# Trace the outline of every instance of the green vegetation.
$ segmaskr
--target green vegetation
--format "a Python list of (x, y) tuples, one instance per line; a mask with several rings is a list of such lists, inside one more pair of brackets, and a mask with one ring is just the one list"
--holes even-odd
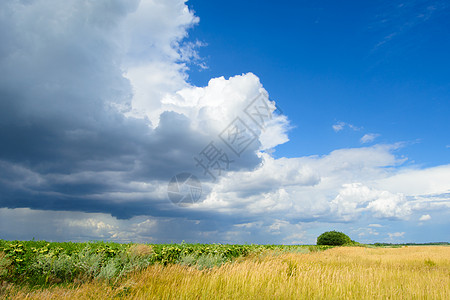
[[(21, 285), (44, 286), (55, 284), (78, 283), (89, 282), (96, 279), (110, 283), (116, 283), (125, 276), (153, 265), (167, 266), (176, 264), (185, 267), (191, 267), (201, 270), (208, 269), (232, 262), (238, 259), (268, 253), (279, 255), (289, 253), (296, 254), (318, 252), (331, 248), (336, 245), (356, 245), (366, 247), (386, 247), (393, 248), (402, 246), (393, 244), (377, 243), (373, 245), (364, 245), (351, 241), (349, 237), (340, 232), (332, 231), (322, 234), (318, 239), (317, 246), (306, 245), (302, 246), (294, 245), (241, 245), (219, 244), (189, 244), (185, 243), (177, 244), (123, 244), (108, 242), (92, 242), (78, 243), (68, 242), (60, 243), (41, 241), (10, 241), (0, 240), (0, 284), (7, 282)], [(429, 261), (427, 265), (432, 266), (433, 262)], [(441, 245), (449, 243), (438, 243)]]
[(108, 281), (116, 281), (123, 276), (135, 271), (141, 270), (151, 265), (160, 264), (165, 266), (171, 264), (178, 264), (195, 267), (199, 270), (221, 265), (240, 257), (245, 257), (251, 254), (256, 254), (269, 250), (279, 252), (312, 252), (330, 248), (326, 246), (301, 246), (267, 245), (187, 244), (154, 244), (150, 245), (136, 244), (124, 244), (105, 242), (71, 243), (73, 242), (56, 243), (41, 241), (10, 241), (0, 240), (0, 281), (6, 281), (20, 284), (25, 283), (33, 285), (45, 285), (58, 283), (85, 282), (94, 279), (100, 279)]
[[(129, 273), (126, 277), (121, 277), (117, 281), (103, 280), (113, 273), (115, 264), (111, 263), (104, 268), (103, 275), (92, 281), (36, 286), (9, 283), (0, 281), (0, 299), (274, 299), (450, 299), (450, 246), (390, 247), (331, 247), (326, 251), (308, 251), (308, 247), (295, 247), (274, 246), (274, 250), (254, 253), (250, 252), (246, 257), (240, 257), (219, 267), (214, 267), (222, 262), (223, 257), (217, 254), (202, 254), (198, 257), (193, 254), (181, 255), (178, 263), (164, 265), (156, 263), (147, 267), (143, 271)], [(131, 245), (127, 251), (131, 256), (151, 255), (149, 245)], [(217, 245), (184, 245), (183, 247), (211, 248)], [(246, 246), (250, 249), (260, 249), (265, 246)], [(309, 246), (315, 250), (328, 247)], [(181, 245), (163, 245), (160, 247), (169, 247)], [(168, 251), (175, 254), (180, 251)], [(223, 245), (224, 249), (229, 245)]]
[(322, 234), (317, 238), (317, 245), (318, 245), (339, 246), (352, 244), (356, 243), (350, 239), (347, 235), (341, 232), (334, 231), (330, 231)]

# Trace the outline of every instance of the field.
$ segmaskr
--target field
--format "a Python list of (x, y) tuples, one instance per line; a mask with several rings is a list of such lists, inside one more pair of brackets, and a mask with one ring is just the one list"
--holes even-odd
[[(32, 280), (33, 273), (22, 270), (26, 276), (15, 273), (15, 279), (7, 276), (0, 262), (0, 274), (4, 279), (0, 292), (0, 297), (20, 299), (70, 299), (131, 298), (170, 299), (174, 298), (189, 299), (210, 299), (214, 298), (231, 299), (428, 299), (450, 299), (450, 246), (418, 246), (395, 248), (369, 247), (337, 247), (328, 249), (314, 246), (206, 245), (143, 245), (94, 243), (90, 244), (75, 244), (65, 248), (74, 250), (70, 256), (62, 245), (58, 255), (53, 254), (53, 261), (60, 261), (59, 257), (75, 257), (71, 273), (64, 276), (58, 268), (48, 269), (42, 268), (45, 279), (38, 276)], [(87, 265), (80, 264), (80, 253), (97, 258), (96, 271), (86, 272)], [(3, 267), (8, 256), (12, 258), (11, 251), (3, 251)], [(47, 253), (39, 254), (33, 258), (52, 257), (50, 248)], [(38, 249), (30, 244), (22, 247), (32, 252), (31, 248)], [(36, 268), (35, 263), (30, 263), (28, 269)], [(5, 268), (12, 272), (12, 264)], [(44, 245), (47, 249), (57, 245)], [(110, 255), (106, 251), (116, 251)]]

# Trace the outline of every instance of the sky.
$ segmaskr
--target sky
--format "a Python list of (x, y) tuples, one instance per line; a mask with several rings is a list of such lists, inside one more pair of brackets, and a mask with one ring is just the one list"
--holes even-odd
[(85, 241), (94, 240), (159, 243), (180, 242), (286, 244), (313, 244), (322, 232), (338, 229), (361, 243), (386, 242), (390, 243), (450, 241), (450, 121), (450, 5), (445, 1), (277, 1), (273, 1), (139, 0), (13, 0), (0, 2), (0, 239), (14, 240)]

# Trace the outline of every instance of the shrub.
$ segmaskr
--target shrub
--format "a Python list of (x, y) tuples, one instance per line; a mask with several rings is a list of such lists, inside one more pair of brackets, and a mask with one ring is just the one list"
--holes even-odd
[(110, 280), (115, 277), (115, 276), (118, 272), (118, 269), (115, 260), (110, 260), (102, 266), (98, 275), (97, 274), (97, 278), (105, 279), (106, 280)]
[(9, 269), (11, 268), (12, 262), (9, 258), (7, 258), (3, 252), (0, 252), (0, 279), (7, 276), (8, 274)]
[(224, 262), (225, 264), (226, 259), (225, 259), (219, 255), (208, 254), (206, 255), (200, 256), (197, 260), (197, 261), (196, 265), (199, 270), (208, 269), (212, 268), (216, 266), (221, 266)]
[(197, 260), (197, 256), (193, 254), (183, 254), (179, 259), (178, 263), (185, 266), (191, 266), (195, 265)]
[(317, 239), (317, 245), (318, 245), (341, 246), (347, 244), (351, 244), (352, 240), (345, 234), (341, 232), (334, 231), (330, 231), (328, 232), (322, 233)]
[(83, 279), (91, 279), (96, 277), (100, 271), (104, 258), (102, 254), (92, 253), (90, 247), (86, 246), (82, 251), (78, 253), (75, 259), (76, 263), (74, 264), (77, 269), (79, 274), (82, 275)]
[(57, 257), (53, 257), (49, 255), (41, 254), (36, 256), (35, 260), (29, 267), (27, 271), (27, 275), (31, 275), (32, 279), (37, 283), (57, 283), (63, 281), (71, 281), (73, 277), (73, 273), (75, 270), (73, 263), (73, 259), (69, 256), (65, 254)]

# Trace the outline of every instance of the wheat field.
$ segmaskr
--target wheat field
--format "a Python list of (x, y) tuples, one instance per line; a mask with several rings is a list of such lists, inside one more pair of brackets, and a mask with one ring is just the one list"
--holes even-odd
[(278, 253), (270, 252), (239, 259), (237, 261), (207, 270), (200, 270), (190, 267), (175, 265), (164, 266), (154, 265), (143, 271), (131, 275), (114, 285), (99, 281), (63, 287), (54, 287), (42, 290), (32, 291), (12, 286), (8, 288), (11, 298), (18, 299), (161, 299), (450, 299), (450, 247), (440, 246), (414, 246), (416, 247), (387, 248), (339, 247), (320, 252), (313, 252), (305, 254), (293, 253)]

